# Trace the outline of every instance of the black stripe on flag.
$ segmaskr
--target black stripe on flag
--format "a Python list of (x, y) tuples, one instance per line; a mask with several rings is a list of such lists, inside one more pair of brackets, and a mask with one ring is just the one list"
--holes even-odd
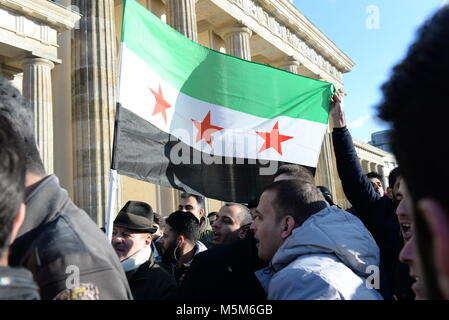
[[(259, 197), (263, 189), (272, 182), (274, 174), (279, 166), (286, 162), (255, 160), (215, 156), (203, 153), (189, 146), (175, 137), (165, 132), (118, 104), (116, 116), (112, 168), (121, 174), (134, 178), (167, 187), (171, 187), (188, 192), (223, 201), (246, 203)], [(314, 174), (315, 168), (306, 167)]]

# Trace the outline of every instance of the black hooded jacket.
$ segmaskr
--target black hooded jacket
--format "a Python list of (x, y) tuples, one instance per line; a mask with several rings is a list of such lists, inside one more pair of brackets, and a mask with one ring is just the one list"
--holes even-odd
[(178, 300), (266, 300), (266, 294), (254, 273), (256, 271), (266, 266), (266, 264), (258, 258), (258, 253), (253, 232), (249, 229), (245, 240), (238, 240), (232, 243), (210, 249), (195, 256), (191, 266), (184, 279), (178, 291)]
[(344, 192), (347, 198), (353, 206), (357, 215), (362, 221), (371, 233), (376, 242), (379, 247), (381, 259), (381, 267), (380, 291), (385, 299), (392, 299), (396, 290), (406, 290), (410, 288), (395, 288), (397, 273), (399, 266), (399, 254), (403, 244), (399, 223), (393, 202), (388, 196), (381, 196), (376, 192), (363, 171), (353, 143), (352, 138), (347, 128), (334, 128), (332, 135), (338, 173), (341, 180)]

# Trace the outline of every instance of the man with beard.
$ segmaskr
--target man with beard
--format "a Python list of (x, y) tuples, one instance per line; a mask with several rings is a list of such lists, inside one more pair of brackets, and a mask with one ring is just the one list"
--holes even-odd
[(133, 296), (135, 300), (166, 300), (172, 298), (176, 289), (176, 285), (173, 278), (162, 268), (154, 262), (152, 246), (152, 235), (156, 230), (153, 219), (153, 212), (151, 206), (144, 202), (134, 201), (128, 201), (125, 206), (121, 209), (114, 222), (113, 231), (112, 244), (119, 258), (128, 279)]
[(178, 300), (212, 300), (216, 301), (223, 300), (266, 300), (266, 294), (255, 275), (254, 272), (266, 267), (266, 263), (259, 259), (254, 234), (251, 230), (247, 230), (245, 238), (210, 249), (195, 256), (194, 260), (183, 281), (178, 291)]
[(211, 248), (213, 245), (212, 241), (213, 233), (211, 225), (206, 215), (205, 211), (204, 202), (204, 198), (200, 196), (194, 194), (186, 193), (181, 193), (179, 203), (179, 211), (192, 213), (197, 219), (199, 223), (199, 239), (207, 248)]
[(181, 283), (185, 274), (189, 268), (195, 255), (199, 253), (207, 250), (206, 246), (198, 240), (199, 236), (199, 223), (197, 218), (190, 212), (176, 211), (171, 214), (166, 220), (166, 226), (163, 237), (160, 241), (163, 253), (162, 254), (162, 266), (174, 277), (178, 284)]
[(381, 298), (380, 294), (367, 284), (370, 268), (379, 264), (379, 250), (371, 235), (359, 219), (335, 206), (329, 206), (322, 194), (313, 183), (298, 179), (276, 181), (265, 188), (260, 199), (251, 229), (255, 234), (259, 258), (269, 265), (265, 268), (256, 272), (256, 276), (267, 293), (268, 300), (377, 300)]

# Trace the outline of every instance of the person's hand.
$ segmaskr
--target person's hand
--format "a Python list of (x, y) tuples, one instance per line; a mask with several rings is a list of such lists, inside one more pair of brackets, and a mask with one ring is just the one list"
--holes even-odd
[(335, 92), (334, 96), (331, 98), (330, 113), (331, 116), (333, 121), (333, 127), (336, 128), (341, 128), (346, 126), (345, 117), (344, 113), (343, 100), (341, 96), (340, 96), (338, 92)]

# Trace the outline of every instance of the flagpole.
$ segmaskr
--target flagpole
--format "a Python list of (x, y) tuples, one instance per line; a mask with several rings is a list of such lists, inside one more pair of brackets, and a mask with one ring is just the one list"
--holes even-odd
[(115, 211), (115, 199), (117, 188), (117, 171), (112, 169), (110, 170), (109, 193), (108, 208), (107, 212), (106, 229), (106, 234), (109, 239), (109, 241), (112, 241), (113, 219), (114, 215), (113, 214)]

